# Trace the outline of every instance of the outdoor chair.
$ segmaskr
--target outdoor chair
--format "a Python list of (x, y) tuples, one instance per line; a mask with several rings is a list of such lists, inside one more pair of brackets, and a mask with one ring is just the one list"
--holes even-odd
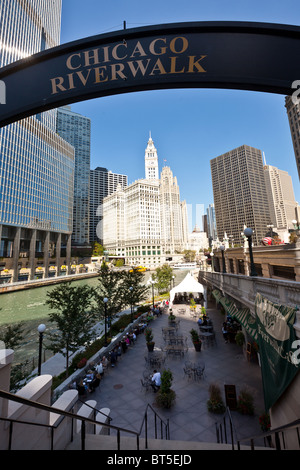
[(187, 377), (188, 377), (188, 379), (194, 378), (193, 377), (193, 372), (191, 368), (185, 366), (183, 369), (184, 371), (184, 376)]
[(146, 392), (144, 393), (148, 392), (151, 387), (151, 386), (149, 382), (142, 379), (141, 380), (142, 389)]

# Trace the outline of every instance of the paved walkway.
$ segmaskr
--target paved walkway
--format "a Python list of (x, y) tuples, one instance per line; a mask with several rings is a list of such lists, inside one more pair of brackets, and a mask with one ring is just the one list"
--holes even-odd
[[(261, 374), (261, 370), (257, 363), (249, 363), (244, 356), (241, 348), (234, 344), (224, 342), (221, 330), (223, 319), (222, 313), (212, 305), (207, 310), (208, 316), (212, 318), (216, 335), (216, 344), (209, 347), (202, 346), (202, 352), (196, 352), (190, 338), (189, 331), (193, 328), (198, 329), (195, 319), (192, 319), (188, 311), (184, 314), (176, 316), (180, 319), (179, 332), (188, 338), (188, 350), (182, 358), (167, 357), (164, 367), (170, 369), (173, 374), (173, 389), (176, 393), (176, 401), (170, 410), (157, 407), (155, 400), (156, 396), (152, 390), (145, 392), (141, 385), (141, 380), (146, 363), (145, 358), (148, 354), (143, 333), (138, 335), (136, 343), (123, 354), (116, 367), (110, 369), (105, 375), (98, 389), (88, 395), (87, 399), (97, 400), (98, 409), (105, 407), (111, 409), (112, 424), (125, 428), (139, 431), (147, 403), (151, 404), (163, 419), (169, 419), (170, 425), (170, 438), (174, 440), (206, 442), (216, 442), (215, 423), (220, 420), (219, 416), (208, 412), (207, 405), (209, 384), (216, 383), (220, 386), (225, 402), (224, 384), (235, 385), (237, 394), (243, 388), (247, 387), (254, 394), (255, 408), (255, 416), (242, 415), (236, 411), (232, 412), (234, 423), (239, 438), (260, 433), (258, 417), (264, 410)], [(195, 362), (202, 360), (205, 364), (205, 378), (196, 382), (184, 376), (183, 365), (188, 360)], [(168, 323), (167, 315), (161, 315), (149, 324), (154, 332), (155, 347), (159, 348), (164, 346), (162, 330)]]

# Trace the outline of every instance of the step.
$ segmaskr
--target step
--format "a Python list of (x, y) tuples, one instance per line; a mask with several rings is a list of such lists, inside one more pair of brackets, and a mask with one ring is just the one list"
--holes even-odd
[[(173, 440), (148, 439), (148, 450), (173, 450), (177, 451), (186, 450), (232, 450), (231, 444), (224, 444), (200, 442), (183, 441)], [(117, 450), (117, 436), (97, 435), (86, 435), (85, 450)], [(120, 450), (137, 450), (137, 443), (136, 438), (121, 436), (120, 441)], [(71, 443), (67, 446), (65, 450), (81, 450), (81, 440), (78, 434)], [(139, 450), (145, 450), (145, 439), (141, 437), (139, 444)], [(249, 446), (241, 446), (241, 450), (250, 450)], [(269, 448), (260, 447), (259, 450), (273, 450)]]

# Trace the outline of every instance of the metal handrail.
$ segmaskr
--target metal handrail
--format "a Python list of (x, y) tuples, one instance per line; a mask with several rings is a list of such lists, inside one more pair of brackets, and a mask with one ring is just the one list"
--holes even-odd
[[(6, 391), (0, 390), (0, 398), (2, 398), (20, 403), (24, 405), (30, 406), (52, 413), (78, 420), (82, 421), (81, 432), (81, 449), (85, 451), (85, 427), (86, 423), (90, 423), (94, 425), (99, 425), (100, 423), (94, 419), (88, 418), (44, 404), (18, 396)], [(10, 422), (9, 450), (11, 450), (12, 440), (12, 433), (13, 423), (19, 423), (47, 427), (51, 429), (51, 450), (53, 450), (53, 433), (56, 426), (48, 424), (31, 422), (8, 418), (4, 417), (0, 417), (0, 420)], [(116, 431), (117, 431), (117, 449), (120, 450), (120, 433), (122, 432), (131, 434), (137, 437), (137, 450), (139, 450), (139, 439), (145, 419), (145, 415), (139, 432), (105, 423), (105, 426)], [(155, 421), (157, 416), (163, 423), (163, 421), (148, 403), (145, 414), (149, 406), (155, 414)], [(146, 430), (145, 446), (148, 446), (147, 429)], [(169, 423), (167, 423), (167, 435), (169, 439)]]
[(227, 434), (226, 418), (228, 418), (229, 422), (230, 435), (231, 437), (232, 450), (234, 450), (234, 444), (237, 440), (237, 435), (233, 422), (229, 407), (226, 407), (226, 409), (222, 419), (219, 423), (216, 423), (216, 427), (217, 441), (219, 443), (223, 443), (223, 429), (224, 431), (224, 437), (226, 445), (228, 443)]
[(148, 446), (148, 409), (149, 407), (154, 414), (155, 426), (155, 439), (157, 439), (157, 417), (160, 421), (161, 427), (161, 437), (159, 438), (163, 439), (163, 424), (165, 428), (165, 439), (168, 440), (170, 439), (170, 437), (169, 420), (167, 418), (167, 422), (164, 422), (164, 421), (157, 413), (149, 403), (148, 403), (146, 407), (146, 408), (142, 422), (140, 427), (139, 436), (141, 435), (144, 424), (145, 424), (145, 447), (147, 450)]
[(288, 431), (295, 429), (297, 432), (298, 445), (300, 449), (300, 437), (299, 433), (300, 423), (300, 418), (290, 423), (281, 426), (260, 434), (237, 440), (238, 451), (240, 450), (240, 446), (242, 442), (249, 442), (250, 440), (251, 446), (251, 450), (254, 450), (254, 439), (265, 439), (274, 436), (275, 438), (275, 446), (276, 450), (281, 450), (282, 448), (280, 441), (280, 433), (282, 434), (284, 447), (285, 449), (284, 435), (284, 431)]

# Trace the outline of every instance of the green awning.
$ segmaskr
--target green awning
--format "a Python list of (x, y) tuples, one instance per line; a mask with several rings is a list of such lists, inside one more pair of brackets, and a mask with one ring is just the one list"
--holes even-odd
[(246, 308), (238, 309), (235, 304), (234, 301), (227, 298), (223, 296), (221, 292), (216, 289), (212, 291), (212, 293), (216, 299), (224, 308), (227, 314), (234, 318), (242, 324), (245, 329), (254, 340), (256, 340), (258, 336), (257, 335), (256, 319), (250, 314), (250, 309)]

